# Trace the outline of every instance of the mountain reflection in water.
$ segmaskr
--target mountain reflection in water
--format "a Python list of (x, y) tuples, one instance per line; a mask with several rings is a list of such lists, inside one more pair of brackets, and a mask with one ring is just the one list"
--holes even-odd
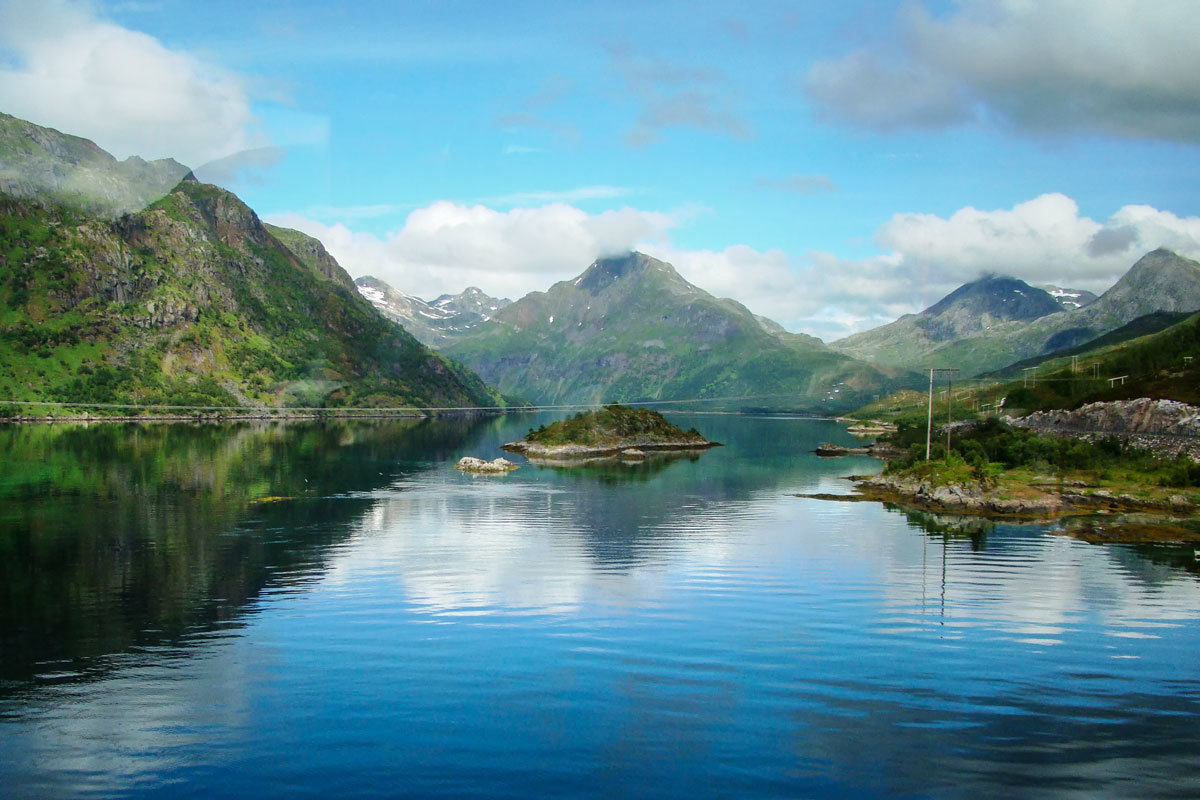
[(491, 458), (530, 427), (530, 417), (288, 425), (28, 427), (0, 429), (0, 534), (3, 607), (0, 780), (13, 797), (201, 795), (638, 796), (1190, 796), (1200, 776), (1199, 583), (1178, 547), (1082, 543), (1050, 528), (908, 513), (871, 503), (832, 503), (793, 497), (796, 492), (849, 492), (840, 476), (879, 468), (867, 458), (821, 461), (809, 452), (821, 441), (850, 441), (835, 423), (810, 420), (678, 415), (724, 446), (695, 458), (578, 468), (524, 466), (504, 476), (465, 476), (452, 467), (462, 454)]

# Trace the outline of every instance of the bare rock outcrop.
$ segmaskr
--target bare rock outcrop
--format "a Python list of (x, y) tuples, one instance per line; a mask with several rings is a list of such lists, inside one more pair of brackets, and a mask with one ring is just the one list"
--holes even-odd
[(475, 457), (463, 456), (456, 464), (456, 469), (466, 472), (485, 474), (504, 474), (517, 469), (518, 465), (502, 457), (489, 461)]
[(1150, 450), (1160, 457), (1174, 457), (1182, 453), (1200, 461), (1200, 407), (1172, 400), (1145, 398), (1131, 400), (1092, 403), (1070, 411), (1056, 410), (1037, 412), (1021, 417), (1004, 417), (1005, 422), (1013, 426), (1053, 435), (1070, 436), (1092, 441), (1115, 436), (1130, 444)]

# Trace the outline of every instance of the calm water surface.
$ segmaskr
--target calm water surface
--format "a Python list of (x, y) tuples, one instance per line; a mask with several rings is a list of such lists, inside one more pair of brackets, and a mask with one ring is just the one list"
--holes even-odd
[(5, 797), (577, 796), (582, 797), (1196, 797), (1200, 792), (1200, 584), (1193, 546), (1087, 545), (1048, 528), (913, 517), (879, 506), (798, 499), (793, 492), (848, 492), (839, 475), (878, 469), (871, 459), (821, 461), (808, 453), (819, 441), (847, 441), (839, 427), (823, 421), (678, 415), (674, 420), (728, 444), (696, 458), (577, 470), (525, 467), (505, 477), (471, 477), (452, 469), (458, 456), (499, 456), (498, 446), (551, 417), (316, 425), (20, 427), (0, 429), (0, 790)]

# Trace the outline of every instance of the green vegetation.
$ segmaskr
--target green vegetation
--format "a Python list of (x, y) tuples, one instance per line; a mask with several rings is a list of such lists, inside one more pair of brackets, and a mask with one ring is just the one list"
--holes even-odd
[(668, 422), (657, 412), (644, 408), (636, 408), (612, 403), (598, 410), (577, 413), (573, 417), (530, 431), (524, 441), (547, 446), (572, 444), (590, 446), (614, 445), (631, 438), (675, 443), (684, 442), (694, 442), (698, 445), (708, 444), (707, 440), (694, 428), (685, 431)]
[(497, 311), (493, 319), (445, 349), (506, 393), (518, 394), (538, 403), (581, 403), (703, 398), (736, 398), (727, 402), (707, 406), (738, 410), (748, 406), (787, 410), (831, 411), (852, 408), (877, 393), (913, 383), (913, 376), (897, 376), (835, 352), (813, 337), (787, 333), (762, 321), (739, 303), (711, 296), (684, 280), (670, 265), (638, 253), (598, 261), (574, 281), (559, 282), (546, 293), (534, 293)]
[[(1016, 382), (1004, 385), (1010, 388), (1007, 404), (1030, 410), (1057, 408), (1072, 409), (1091, 402), (1148, 397), (1171, 399), (1200, 405), (1200, 362), (1195, 360), (1200, 354), (1200, 314), (1192, 314), (1162, 331), (1108, 346), (1093, 347), (1078, 354), (1078, 366), (1073, 370), (1070, 357), (1047, 358), (1031, 376), (1028, 390), (1013, 398)], [(1125, 376), (1124, 381), (1110, 381), (1110, 378)]]
[(1129, 446), (1114, 437), (1091, 443), (1080, 439), (1054, 437), (1014, 428), (995, 418), (986, 419), (952, 437), (949, 458), (943, 440), (934, 441), (930, 461), (925, 461), (926, 428), (924, 421), (909, 418), (898, 421), (898, 431), (883, 438), (903, 451), (905, 456), (889, 462), (885, 472), (929, 479), (937, 485), (976, 483), (986, 488), (993, 488), (1000, 484), (1023, 485), (1050, 477), (1056, 480), (1099, 486), (1131, 486), (1140, 492), (1149, 487), (1179, 488), (1200, 486), (1200, 465), (1185, 456), (1169, 460), (1162, 459), (1145, 450)]
[[(1060, 355), (1021, 362), (995, 374), (995, 379), (955, 383), (953, 414), (955, 420), (975, 419), (978, 414), (1003, 402), (1004, 411), (1013, 415), (1041, 410), (1077, 408), (1088, 403), (1148, 397), (1200, 405), (1200, 313), (1194, 313), (1157, 332), (1130, 338), (1126, 335), (1155, 325), (1178, 315), (1162, 314), (1132, 324), (1117, 335), (1102, 338), (1092, 345), (1069, 350)], [(926, 419), (928, 396), (925, 392), (901, 391), (856, 410), (849, 415), (860, 419)], [(947, 418), (947, 400), (941, 378), (935, 390), (934, 419), (939, 422)], [(1005, 380), (1004, 376), (1015, 374), (1021, 377)], [(1030, 369), (1027, 377), (1019, 370)]]
[(187, 180), (147, 210), (110, 223), (65, 207), (25, 201), (0, 194), (0, 398), (78, 403), (127, 403), (203, 406), (407, 406), (504, 405), (504, 400), (467, 369), (425, 348), (402, 329), (381, 317), (349, 284), (323, 277), (267, 233), (251, 210), (230, 193)]

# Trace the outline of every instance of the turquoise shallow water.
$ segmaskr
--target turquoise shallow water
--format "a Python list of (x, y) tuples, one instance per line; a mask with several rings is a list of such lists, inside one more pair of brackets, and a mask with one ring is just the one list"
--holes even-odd
[(674, 420), (727, 444), (696, 458), (580, 470), (525, 467), (505, 477), (471, 477), (451, 467), (460, 455), (495, 457), (500, 445), (550, 417), (311, 425), (25, 427), (0, 429), (0, 625), (0, 781), (6, 797), (570, 796), (575, 797), (1195, 797), (1200, 782), (1200, 585), (1192, 546), (1089, 545), (1046, 528), (912, 517), (880, 505), (799, 499), (795, 492), (848, 492), (841, 475), (878, 469), (870, 459), (820, 460), (808, 453), (820, 441), (847, 441), (839, 426), (823, 421), (678, 414)]

